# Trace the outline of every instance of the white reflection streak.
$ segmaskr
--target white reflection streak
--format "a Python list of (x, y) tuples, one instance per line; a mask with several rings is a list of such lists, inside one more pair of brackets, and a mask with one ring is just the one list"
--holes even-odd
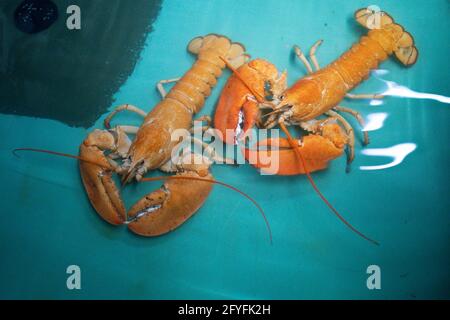
[(372, 73), (376, 76), (378, 76), (387, 75), (389, 72), (389, 70), (385, 69), (374, 69), (373, 71), (372, 69)]
[(409, 98), (424, 99), (429, 99), (438, 101), (444, 103), (450, 103), (450, 97), (434, 94), (418, 92), (412, 90), (404, 86), (402, 86), (392, 81), (386, 81), (388, 80), (379, 79), (386, 83), (388, 87), (386, 91), (382, 93), (382, 95), (389, 96), (405, 97)]
[(364, 126), (363, 131), (374, 131), (379, 129), (383, 127), (384, 122), (388, 116), (388, 114), (384, 112), (379, 112), (381, 113), (372, 113), (368, 115), (367, 116), (367, 124)]
[(405, 159), (407, 155), (414, 151), (417, 147), (417, 145), (413, 143), (404, 143), (400, 144), (387, 148), (365, 149), (360, 152), (365, 155), (372, 156), (381, 156), (392, 157), (394, 160), (388, 164), (371, 166), (360, 166), (360, 170), (380, 170), (389, 168), (398, 165)]
[(373, 106), (378, 106), (383, 104), (383, 101), (380, 99), (373, 99), (370, 101), (370, 105)]

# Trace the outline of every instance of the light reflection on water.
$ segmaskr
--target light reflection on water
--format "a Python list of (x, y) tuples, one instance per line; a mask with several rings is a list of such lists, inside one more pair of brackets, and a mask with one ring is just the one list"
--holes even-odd
[(377, 113), (372, 113), (367, 115), (367, 122), (363, 129), (363, 131), (374, 131), (379, 129), (383, 127), (384, 123), (384, 122), (388, 116), (389, 115), (385, 112), (381, 112)]
[[(387, 88), (384, 92), (380, 93), (385, 96), (392, 96), (408, 98), (423, 99), (428, 99), (435, 100), (440, 102), (450, 104), (450, 97), (445, 96), (436, 94), (419, 92), (413, 90), (405, 86), (403, 86), (395, 82), (387, 80), (380, 78), (380, 76), (387, 75), (390, 71), (383, 69), (372, 70), (373, 75), (378, 79), (386, 84)], [(379, 100), (375, 100), (375, 99), (370, 102), (371, 105), (380, 105), (383, 103)]]
[(362, 154), (370, 156), (374, 156), (391, 157), (393, 160), (387, 164), (370, 166), (360, 166), (360, 170), (380, 170), (390, 168), (400, 164), (405, 158), (417, 148), (417, 145), (414, 143), (401, 143), (403, 144), (398, 144), (391, 147), (385, 148), (373, 148), (363, 149), (361, 152)]
[(417, 92), (412, 90), (405, 86), (400, 85), (392, 81), (381, 80), (386, 83), (388, 87), (386, 91), (381, 94), (388, 96), (394, 96), (410, 98), (423, 99), (429, 99), (438, 101), (444, 103), (450, 103), (450, 97), (448, 97), (436, 94)]
[(368, 103), (372, 106), (378, 106), (383, 104), (383, 100), (379, 99), (373, 99)]
[[(370, 166), (359, 166), (360, 170), (382, 170), (396, 166), (403, 162), (404, 159), (418, 147), (415, 143), (402, 143), (386, 148), (371, 148), (361, 150), (362, 155), (381, 157), (389, 157), (393, 160), (387, 164)], [(379, 77), (389, 74), (389, 70), (380, 69), (372, 71), (373, 75), (386, 84), (387, 87), (385, 91), (380, 93), (385, 96), (392, 96), (419, 99), (429, 99), (441, 102), (442, 103), (450, 104), (450, 97), (436, 94), (413, 91), (409, 88), (392, 81), (385, 80)], [(362, 130), (367, 131), (372, 131), (377, 130), (383, 127), (384, 122), (388, 116), (388, 114), (384, 112), (372, 113), (367, 116), (367, 123)], [(373, 106), (383, 105), (383, 101), (379, 99), (372, 99), (369, 103)]]

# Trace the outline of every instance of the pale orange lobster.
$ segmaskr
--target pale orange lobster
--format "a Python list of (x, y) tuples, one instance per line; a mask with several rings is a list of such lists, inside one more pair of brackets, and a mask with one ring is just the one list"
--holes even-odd
[[(349, 148), (347, 164), (354, 159), (354, 135), (352, 127), (338, 112), (346, 112), (355, 116), (362, 126), (363, 119), (357, 111), (339, 106), (340, 101), (345, 97), (356, 98), (382, 98), (378, 95), (351, 95), (347, 93), (369, 76), (370, 71), (393, 53), (406, 67), (416, 63), (418, 55), (412, 36), (407, 32), (386, 13), (367, 8), (355, 11), (356, 22), (371, 30), (338, 59), (321, 70), (314, 54), (321, 40), (311, 48), (310, 57), (316, 69), (315, 73), (299, 47), (295, 47), (296, 54), (305, 64), (310, 74), (299, 80), (288, 89), (286, 82), (286, 71), (280, 74), (274, 65), (262, 59), (253, 60), (237, 69), (230, 66), (234, 73), (229, 79), (219, 99), (214, 118), (214, 124), (221, 134), (225, 142), (237, 144), (248, 136), (248, 132), (255, 124), (262, 128), (272, 128), (278, 124), (285, 133), (288, 138), (268, 139), (258, 142), (256, 149), (242, 148), (247, 159), (257, 159), (250, 163), (266, 173), (285, 175), (307, 174), (308, 178), (315, 189), (331, 209), (351, 228), (366, 239), (370, 240), (346, 222), (326, 200), (317, 188), (309, 173), (326, 168), (329, 161), (342, 155), (346, 144)], [(293, 139), (287, 130), (285, 125), (297, 125), (311, 134), (297, 140)], [(269, 153), (272, 159), (278, 159), (279, 166), (269, 166), (258, 159), (266, 158)], [(364, 142), (368, 143), (368, 135), (364, 131)], [(316, 119), (323, 114), (326, 118)]]
[[(246, 60), (245, 49), (241, 44), (233, 43), (226, 37), (211, 34), (193, 39), (188, 46), (188, 51), (197, 55), (198, 59), (182, 78), (172, 80), (177, 82), (167, 94), (161, 87), (162, 101), (153, 108), (148, 114), (135, 107), (121, 106), (108, 117), (105, 122), (107, 128), (111, 119), (118, 111), (127, 110), (133, 111), (144, 116), (143, 122), (139, 128), (133, 128), (117, 126), (110, 131), (97, 130), (90, 134), (80, 148), (80, 156), (85, 159), (92, 159), (111, 165), (115, 170), (108, 170), (80, 160), (80, 170), (84, 185), (92, 204), (98, 213), (107, 221), (113, 224), (128, 224), (128, 228), (139, 235), (152, 236), (167, 233), (182, 224), (196, 212), (203, 204), (213, 187), (207, 180), (213, 179), (209, 169), (210, 161), (202, 156), (191, 154), (186, 155), (180, 163), (171, 163), (172, 150), (182, 141), (173, 139), (172, 134), (179, 129), (190, 130), (194, 114), (199, 112), (226, 64), (219, 58), (225, 55), (227, 62), (240, 67)], [(127, 214), (117, 189), (111, 178), (112, 173), (116, 172), (123, 176), (122, 182), (126, 183), (134, 179), (140, 181), (147, 171), (156, 169), (171, 172), (184, 179), (170, 179), (159, 189), (145, 196), (132, 207)], [(133, 142), (129, 141), (125, 133), (136, 133)], [(110, 152), (106, 157), (104, 152), (106, 150)], [(119, 165), (116, 158), (123, 162)], [(171, 81), (161, 81), (166, 83)]]
[[(195, 213), (203, 204), (211, 191), (213, 183), (223, 185), (238, 192), (254, 203), (263, 215), (263, 211), (253, 199), (234, 187), (214, 180), (208, 168), (214, 160), (214, 156), (201, 155), (190, 152), (174, 160), (173, 154), (181, 143), (190, 138), (189, 131), (192, 127), (193, 115), (201, 109), (225, 66), (224, 57), (229, 64), (238, 68), (249, 59), (243, 45), (231, 42), (227, 37), (212, 34), (202, 37), (197, 37), (188, 44), (188, 51), (199, 56), (191, 69), (178, 79), (161, 81), (158, 86), (163, 99), (148, 113), (132, 105), (123, 105), (116, 108), (105, 120), (106, 131), (97, 129), (90, 133), (80, 146), (79, 157), (42, 149), (28, 148), (20, 148), (13, 151), (38, 151), (78, 159), (82, 181), (91, 204), (102, 218), (113, 225), (127, 225), (131, 231), (144, 236), (155, 236), (167, 233), (181, 225)], [(161, 188), (146, 195), (127, 212), (121, 198), (119, 189), (112, 178), (114, 173), (121, 175), (123, 185), (131, 180), (144, 181), (166, 180)], [(117, 113), (125, 110), (135, 112), (144, 118), (140, 127), (124, 126), (110, 127), (110, 121)], [(147, 171), (156, 169), (176, 174), (172, 176), (162, 177), (143, 178)], [(167, 94), (161, 84), (172, 82), (177, 82)], [(187, 133), (174, 139), (173, 133), (180, 129)], [(136, 134), (133, 142), (127, 135)]]

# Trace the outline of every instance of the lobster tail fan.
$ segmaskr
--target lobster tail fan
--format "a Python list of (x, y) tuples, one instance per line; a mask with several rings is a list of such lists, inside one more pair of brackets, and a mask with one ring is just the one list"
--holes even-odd
[(414, 44), (414, 40), (411, 34), (405, 30), (402, 26), (394, 22), (394, 20), (388, 13), (379, 10), (379, 8), (375, 6), (369, 6), (371, 7), (359, 9), (355, 13), (355, 19), (359, 24), (368, 29), (382, 29), (389, 30), (393, 36), (395, 40), (393, 51), (397, 59), (405, 66), (412, 66), (417, 60), (418, 56), (418, 52), (417, 48)]
[(187, 48), (188, 51), (194, 54), (201, 55), (201, 53), (210, 50), (210, 49), (215, 51), (220, 50), (217, 48), (221, 48), (219, 54), (225, 58), (226, 58), (227, 62), (235, 68), (239, 67), (248, 61), (250, 57), (245, 51), (246, 51), (245, 47), (241, 44), (237, 42), (231, 42), (231, 40), (226, 37), (220, 35), (214, 34), (209, 34), (203, 37), (197, 37), (191, 40)]
[(414, 40), (412, 36), (405, 30), (400, 38), (397, 42), (397, 47), (394, 52), (396, 57), (403, 65), (408, 66), (415, 64), (419, 55), (416, 47), (414, 44)]
[(368, 6), (370, 7), (360, 9), (356, 11), (354, 15), (355, 19), (359, 24), (368, 29), (380, 29), (387, 25), (394, 23), (394, 19), (390, 15), (383, 11), (380, 11), (378, 7), (372, 6)]

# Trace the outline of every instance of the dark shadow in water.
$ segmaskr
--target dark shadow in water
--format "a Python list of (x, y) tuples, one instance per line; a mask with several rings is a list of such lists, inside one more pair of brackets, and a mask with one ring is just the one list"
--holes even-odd
[[(132, 72), (138, 59), (148, 33), (152, 31), (152, 25), (158, 15), (161, 5), (161, 0), (135, 0), (131, 1), (113, 0), (63, 0), (55, 1), (58, 7), (59, 19), (48, 29), (35, 34), (27, 34), (17, 29), (14, 22), (14, 12), (21, 0), (0, 1), (0, 113), (24, 115), (58, 120), (72, 126), (90, 127), (107, 109), (113, 102), (113, 96)], [(74, 4), (81, 8), (81, 30), (69, 30), (66, 26), (66, 19), (71, 15), (66, 13), (67, 7)]]

